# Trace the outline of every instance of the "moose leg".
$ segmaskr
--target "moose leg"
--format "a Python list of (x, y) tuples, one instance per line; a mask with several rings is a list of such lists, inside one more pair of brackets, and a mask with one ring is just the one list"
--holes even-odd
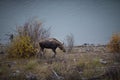
[(54, 53), (55, 54), (51, 57), (55, 58), (56, 54), (56, 49), (52, 49), (52, 50)]
[(42, 52), (41, 54), (43, 58), (47, 58), (45, 56), (45, 52), (43, 47)]
[(41, 48), (40, 56), (43, 56), (44, 52), (44, 48)]

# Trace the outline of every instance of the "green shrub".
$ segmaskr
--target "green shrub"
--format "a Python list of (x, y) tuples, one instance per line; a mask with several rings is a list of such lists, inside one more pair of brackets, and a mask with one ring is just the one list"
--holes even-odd
[(18, 57), (24, 58), (29, 57), (35, 55), (35, 49), (34, 49), (29, 37), (27, 36), (16, 36), (13, 40), (9, 45), (7, 49), (8, 56), (11, 57), (20, 58)]

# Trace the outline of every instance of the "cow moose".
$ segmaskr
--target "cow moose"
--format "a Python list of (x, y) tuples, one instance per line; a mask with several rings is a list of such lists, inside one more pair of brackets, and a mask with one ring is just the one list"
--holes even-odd
[(54, 38), (46, 38), (48, 39), (44, 39), (40, 40), (39, 45), (42, 52), (42, 56), (44, 53), (44, 48), (51, 49), (52, 49), (52, 50), (54, 53), (53, 57), (57, 56), (56, 55), (56, 49), (57, 47), (61, 49), (62, 50), (64, 51), (62, 52), (66, 52), (66, 51), (62, 43), (56, 39)]

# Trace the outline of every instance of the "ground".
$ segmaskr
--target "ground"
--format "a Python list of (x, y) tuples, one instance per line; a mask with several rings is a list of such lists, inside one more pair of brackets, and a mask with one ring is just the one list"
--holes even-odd
[[(119, 80), (120, 76), (119, 74), (113, 76), (113, 77), (108, 77), (111, 76), (109, 69), (111, 70), (113, 66), (113, 65), (117, 65), (116, 68), (120, 67), (119, 64), (114, 62), (112, 57), (112, 53), (109, 53), (107, 50), (106, 46), (102, 45), (98, 45), (100, 46), (75, 46), (72, 51), (73, 52), (68, 52), (64, 53), (58, 49), (57, 50), (57, 54), (55, 58), (52, 58), (53, 52), (50, 50), (46, 50), (46, 52), (45, 57), (35, 57), (23, 59), (15, 59), (7, 58), (5, 52), (4, 54), (0, 54), (0, 80)], [(120, 73), (120, 70), (117, 70), (117, 73)], [(118, 77), (119, 78), (112, 78), (114, 77)], [(115, 68), (114, 72), (116, 70)], [(116, 74), (116, 72), (114, 73)]]

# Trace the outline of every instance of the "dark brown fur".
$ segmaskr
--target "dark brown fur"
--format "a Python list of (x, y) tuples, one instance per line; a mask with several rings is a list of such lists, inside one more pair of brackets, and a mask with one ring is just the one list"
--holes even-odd
[(66, 52), (66, 51), (62, 43), (56, 39), (54, 38), (46, 38), (48, 39), (44, 39), (39, 42), (39, 46), (40, 46), (42, 53), (44, 50), (44, 48), (52, 49), (53, 53), (54, 51), (54, 56), (52, 57), (55, 57), (56, 53), (56, 48), (58, 47), (62, 50), (64, 51), (62, 52)]

